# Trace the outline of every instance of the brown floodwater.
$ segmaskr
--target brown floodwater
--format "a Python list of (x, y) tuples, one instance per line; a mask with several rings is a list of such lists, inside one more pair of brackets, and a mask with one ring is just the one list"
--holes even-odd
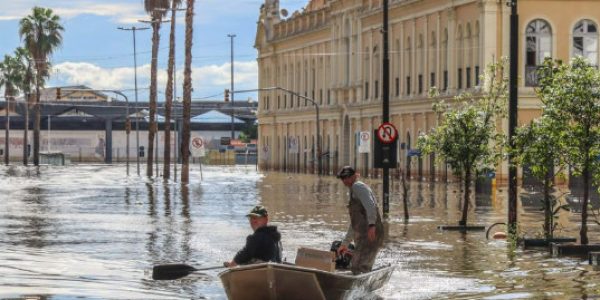
[[(297, 248), (303, 246), (328, 250), (332, 241), (343, 237), (348, 221), (346, 207), (347, 189), (333, 177), (279, 173), (257, 173), (253, 166), (203, 166), (202, 181), (197, 165), (192, 168), (192, 184), (183, 188), (177, 182), (164, 183), (134, 176), (126, 177), (124, 166), (89, 166), (42, 167), (39, 172), (21, 167), (0, 167), (0, 298), (71, 299), (226, 299), (218, 276), (219, 270), (208, 271), (173, 281), (152, 281), (150, 269), (156, 264), (183, 262), (199, 267), (219, 265), (230, 259), (243, 244), (251, 230), (244, 216), (253, 205), (261, 203), (269, 209), (272, 223), (278, 225), (283, 235), (284, 257), (293, 262)], [(385, 299), (572, 299), (600, 297), (600, 273), (589, 266), (585, 260), (574, 258), (552, 258), (547, 251), (516, 249), (504, 241), (487, 240), (484, 232), (461, 233), (437, 231), (437, 224), (455, 224), (460, 216), (460, 192), (454, 184), (410, 182), (410, 220), (404, 221), (398, 182), (393, 182), (390, 210), (386, 228), (386, 242), (376, 264), (395, 264), (397, 268), (388, 285), (376, 294)], [(490, 195), (479, 195), (472, 200), (473, 206), (469, 213), (469, 222), (488, 226), (506, 220), (505, 188)], [(533, 237), (542, 231), (543, 215), (537, 203), (525, 202), (519, 208), (519, 224), (521, 233)], [(561, 236), (578, 237), (579, 214), (562, 211), (559, 218)], [(599, 227), (591, 223), (589, 236), (592, 243), (600, 241)], [(365, 179), (379, 195), (381, 188), (380, 181)]]

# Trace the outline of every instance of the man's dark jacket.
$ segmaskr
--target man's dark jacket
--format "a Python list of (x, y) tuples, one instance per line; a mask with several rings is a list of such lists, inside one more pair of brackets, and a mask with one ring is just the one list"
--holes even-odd
[(252, 263), (258, 260), (266, 262), (281, 262), (281, 246), (280, 242), (281, 238), (281, 234), (277, 230), (277, 226), (264, 226), (257, 229), (253, 234), (248, 236), (244, 248), (239, 251), (234, 258), (235, 263), (239, 265)]

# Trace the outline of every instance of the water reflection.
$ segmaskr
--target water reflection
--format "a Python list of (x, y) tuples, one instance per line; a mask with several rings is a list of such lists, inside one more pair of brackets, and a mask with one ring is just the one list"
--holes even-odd
[[(58, 299), (79, 297), (133, 299), (165, 298), (172, 299), (225, 299), (216, 271), (193, 275), (181, 280), (161, 282), (150, 280), (148, 271), (153, 265), (174, 262), (185, 262), (199, 267), (214, 265), (231, 258), (244, 242), (251, 230), (244, 215), (256, 203), (265, 204), (271, 213), (271, 220), (283, 233), (284, 257), (292, 262), (299, 246), (328, 249), (332, 241), (343, 237), (348, 221), (347, 211), (348, 189), (335, 177), (277, 173), (261, 174), (238, 167), (204, 167), (204, 179), (200, 181), (199, 170), (192, 172), (192, 183), (188, 185), (126, 176), (124, 166), (74, 166), (61, 169), (41, 169), (40, 176), (29, 176), (27, 170), (13, 167), (0, 170), (0, 194), (7, 196), (0, 203), (0, 269), (4, 275), (0, 285), (0, 298), (20, 297), (38, 294), (42, 287), (47, 298)], [(400, 267), (380, 295), (387, 299), (476, 298), (577, 298), (598, 296), (593, 284), (600, 274), (580, 259), (554, 259), (545, 252), (515, 249), (503, 241), (487, 241), (484, 233), (463, 234), (437, 231), (438, 224), (455, 224), (460, 217), (461, 185), (412, 181), (410, 185), (409, 209), (410, 219), (404, 221), (400, 183), (395, 181), (391, 188), (390, 214), (385, 223), (386, 242), (377, 264), (396, 264)], [(468, 222), (488, 225), (506, 220), (505, 191), (493, 190), (486, 194), (472, 195)], [(543, 214), (524, 200), (518, 211), (521, 230), (531, 235), (542, 230)], [(579, 214), (560, 212), (559, 221), (563, 226), (561, 235), (578, 237)], [(365, 179), (380, 199), (381, 181)], [(590, 228), (590, 241), (600, 240), (599, 232)]]

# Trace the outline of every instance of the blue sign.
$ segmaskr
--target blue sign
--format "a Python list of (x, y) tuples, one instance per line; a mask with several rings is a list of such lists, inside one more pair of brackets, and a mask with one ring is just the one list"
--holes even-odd
[(495, 178), (495, 172), (493, 171), (491, 171), (487, 173), (487, 177), (490, 178)]
[(409, 157), (414, 156), (421, 156), (421, 153), (420, 149), (409, 149), (407, 153), (408, 158)]

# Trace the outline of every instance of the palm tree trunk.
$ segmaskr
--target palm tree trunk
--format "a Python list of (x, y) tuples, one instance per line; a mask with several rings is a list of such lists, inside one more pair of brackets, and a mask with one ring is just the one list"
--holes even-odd
[(25, 102), (24, 106), (25, 116), (24, 126), (23, 137), (23, 161), (24, 167), (28, 165), (28, 142), (29, 120), (29, 106), (30, 94), (26, 92), (25, 97)]
[[(39, 166), (40, 139), (40, 126), (41, 122), (40, 99), (40, 88), (39, 84), (40, 80), (39, 75), (36, 81), (36, 97), (34, 107), (34, 114), (35, 112), (34, 119), (33, 152), (33, 162), (35, 166)], [(38, 70), (38, 74), (41, 72)]]
[(165, 181), (170, 179), (170, 167), (171, 145), (170, 146), (171, 138), (171, 125), (170, 127), (173, 96), (173, 75), (174, 65), (175, 47), (175, 43), (176, 7), (176, 1), (172, 1), (171, 29), (170, 36), (169, 56), (168, 67), (168, 76), (166, 90), (165, 115), (164, 134), (164, 143), (163, 166), (163, 177)]
[(156, 113), (157, 103), (157, 63), (158, 51), (160, 40), (160, 19), (153, 19), (152, 28), (153, 28), (152, 47), (151, 76), (150, 88), (149, 117), (147, 164), (147, 176), (152, 178), (153, 174), (154, 148), (154, 142), (155, 134), (157, 129), (155, 117)]
[(4, 161), (6, 166), (10, 165), (9, 164), (9, 134), (10, 126), (9, 111), (10, 105), (8, 92), (5, 92), (5, 105), (6, 103), (5, 110), (5, 138), (4, 157)]
[(183, 97), (183, 128), (181, 148), (182, 154), (182, 164), (181, 183), (189, 183), (189, 146), (191, 131), (190, 123), (191, 111), (191, 91), (192, 87), (191, 78), (191, 71), (193, 35), (193, 20), (195, 0), (187, 0), (186, 21), (185, 48), (184, 88)]

